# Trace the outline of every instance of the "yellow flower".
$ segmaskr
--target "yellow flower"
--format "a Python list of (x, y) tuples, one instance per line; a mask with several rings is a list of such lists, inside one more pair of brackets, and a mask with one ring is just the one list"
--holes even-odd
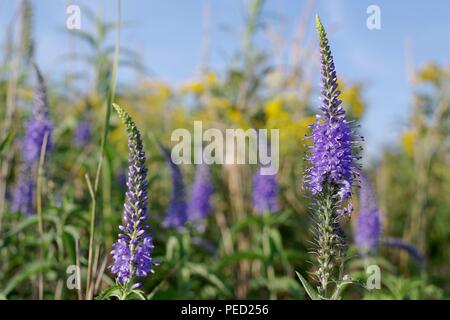
[(172, 94), (172, 91), (169, 85), (166, 84), (161, 82), (162, 83), (158, 83), (156, 87), (158, 96), (163, 100), (167, 100)]
[(166, 102), (170, 98), (172, 94), (172, 90), (170, 86), (164, 82), (154, 81), (144, 81), (141, 85), (144, 91), (147, 93), (145, 97), (148, 101), (148, 103), (152, 105), (159, 104)]
[(213, 72), (210, 71), (206, 73), (205, 78), (206, 85), (209, 87), (216, 85), (218, 82), (218, 80), (217, 75)]
[(361, 97), (362, 85), (358, 84), (351, 85), (347, 87), (341, 84), (342, 91), (341, 98), (343, 102), (348, 108), (350, 115), (356, 118), (360, 118), (363, 114), (364, 110), (364, 102)]
[(265, 109), (268, 119), (274, 119), (279, 118), (283, 115), (284, 115), (282, 108), (283, 107), (281, 98), (275, 98), (271, 100), (269, 100), (266, 104)]
[(184, 93), (192, 93), (198, 95), (199, 95), (204, 92), (205, 88), (204, 84), (202, 82), (198, 81), (189, 81), (181, 87), (181, 92)]
[(417, 79), (421, 82), (430, 82), (434, 84), (438, 84), (445, 75), (446, 72), (437, 65), (433, 63), (429, 63), (431, 64), (426, 65), (419, 70), (417, 74)]
[(229, 119), (233, 121), (234, 122), (238, 123), (242, 121), (243, 117), (242, 113), (237, 110), (231, 110), (228, 114)]
[(232, 105), (228, 99), (219, 97), (213, 97), (208, 101), (207, 105), (213, 109), (227, 109), (231, 107)]
[(251, 127), (249, 123), (242, 112), (241, 111), (234, 108), (228, 108), (226, 112), (226, 116), (235, 126), (236, 127), (244, 129), (247, 129)]
[(414, 155), (414, 146), (416, 139), (416, 132), (412, 130), (408, 130), (401, 136), (401, 140), (403, 148), (406, 154), (411, 157)]

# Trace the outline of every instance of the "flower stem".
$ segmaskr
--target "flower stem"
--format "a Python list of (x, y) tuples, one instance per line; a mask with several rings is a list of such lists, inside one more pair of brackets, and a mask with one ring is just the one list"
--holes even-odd
[(275, 270), (272, 264), (272, 261), (269, 260), (271, 252), (270, 243), (270, 227), (266, 225), (263, 226), (262, 235), (263, 239), (262, 240), (263, 248), (263, 252), (267, 260), (266, 262), (266, 266), (267, 280), (268, 278), (270, 289), (269, 287), (270, 295), (270, 300), (276, 300), (277, 296), (276, 290), (272, 288), (272, 286), (276, 278), (275, 275)]
[[(38, 229), (40, 238), (42, 242), (41, 247), (39, 252), (40, 260), (44, 258), (46, 247), (46, 243), (44, 237), (43, 217), (42, 206), (42, 188), (43, 176), (45, 157), (48, 140), (48, 132), (46, 132), (44, 136), (43, 143), (41, 147), (39, 161), (38, 166), (36, 188), (36, 208), (38, 220)], [(38, 276), (38, 296), (39, 300), (43, 300), (44, 296), (44, 279), (43, 274), (41, 271)]]
[(90, 286), (92, 270), (91, 271), (92, 263), (92, 254), (94, 239), (95, 223), (95, 219), (97, 199), (97, 194), (104, 158), (109, 129), (109, 125), (112, 106), (115, 96), (116, 82), (120, 47), (121, 5), (121, 1), (117, 0), (117, 17), (116, 32), (115, 47), (112, 68), (112, 72), (110, 80), (109, 90), (105, 104), (105, 115), (103, 132), (100, 145), (100, 150), (97, 168), (93, 186), (87, 176), (86, 179), (89, 186), (91, 197), (91, 217), (90, 234), (88, 258), (88, 264), (86, 288), (86, 299), (93, 299), (90, 295)]
[(337, 227), (337, 211), (336, 207), (338, 199), (337, 198), (333, 187), (325, 187), (323, 193), (317, 197), (317, 207), (315, 211), (315, 215), (316, 227), (315, 232), (317, 248), (317, 256), (318, 268), (317, 273), (320, 283), (318, 289), (320, 294), (326, 299), (328, 295), (328, 288), (334, 269), (336, 263), (336, 259), (339, 255), (341, 239), (339, 235), (339, 231)]
[(86, 287), (86, 291), (85, 296), (86, 300), (91, 299), (90, 294), (91, 277), (92, 271), (91, 269), (92, 265), (92, 260), (93, 248), (95, 228), (96, 212), (96, 201), (95, 192), (92, 186), (91, 181), (88, 174), (86, 174), (85, 177), (88, 187), (91, 198), (91, 208), (90, 231), (89, 241), (88, 262), (87, 274)]

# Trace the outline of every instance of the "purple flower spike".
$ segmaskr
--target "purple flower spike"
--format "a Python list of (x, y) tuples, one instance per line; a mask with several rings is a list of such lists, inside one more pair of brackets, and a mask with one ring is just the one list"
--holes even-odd
[(201, 220), (205, 219), (211, 210), (211, 198), (213, 191), (213, 187), (211, 181), (210, 170), (208, 165), (204, 163), (197, 166), (196, 173), (194, 181), (192, 188), (191, 196), (187, 211), (188, 220), (191, 221)]
[(253, 202), (253, 206), (256, 213), (260, 214), (264, 214), (271, 213), (279, 211), (278, 192), (279, 187), (276, 174), (272, 175), (261, 175), (261, 168), (258, 168), (253, 177), (253, 192), (252, 196)]
[(169, 206), (166, 212), (166, 216), (164, 221), (163, 226), (167, 228), (171, 228), (182, 229), (185, 225), (187, 221), (187, 207), (185, 197), (185, 188), (184, 184), (183, 177), (180, 167), (172, 161), (171, 157), (170, 150), (162, 145), (159, 145), (169, 166), (171, 174), (172, 182), (172, 189), (170, 201)]
[(80, 149), (81, 148), (82, 148), (90, 141), (92, 133), (91, 124), (88, 120), (83, 120), (85, 121), (80, 122), (75, 130), (74, 139), (75, 146)]
[[(316, 123), (312, 125), (312, 133), (313, 145), (310, 149), (310, 155), (306, 158), (310, 163), (305, 180), (306, 186), (314, 196), (323, 191), (325, 186), (335, 189), (340, 200), (342, 202), (350, 199), (352, 194), (351, 190), (356, 167), (354, 160), (359, 159), (359, 156), (353, 154), (353, 146), (352, 129), (346, 118), (345, 110), (341, 106), (342, 101), (339, 98), (340, 92), (338, 88), (337, 78), (333, 59), (328, 42), (325, 31), (319, 19), (317, 19), (317, 24), (320, 40), (321, 64), (321, 100), (322, 102), (320, 107), (321, 113), (316, 116)], [(340, 210), (339, 213), (349, 213), (352, 209), (350, 202), (348, 207)]]
[(354, 178), (357, 174), (357, 166), (354, 161), (359, 158), (354, 152), (354, 141), (352, 135), (352, 129), (346, 118), (345, 112), (341, 105), (340, 95), (334, 63), (324, 28), (318, 16), (316, 16), (316, 24), (320, 42), (321, 64), (321, 99), (320, 112), (316, 117), (316, 123), (312, 125), (312, 136), (313, 143), (306, 158), (309, 163), (304, 180), (305, 186), (313, 196), (314, 202), (313, 208), (314, 222), (313, 229), (317, 267), (316, 275), (319, 280), (318, 294), (328, 299), (328, 286), (332, 280), (336, 280), (335, 275), (341, 272), (336, 272), (344, 262), (347, 251), (347, 245), (344, 233), (342, 229), (340, 216), (352, 212), (351, 198), (352, 194), (352, 186)]
[(34, 99), (31, 118), (26, 123), (26, 129), (25, 136), (22, 142), (22, 157), (21, 172), (18, 183), (16, 187), (11, 206), (12, 212), (21, 212), (29, 216), (35, 214), (35, 201), (34, 196), (35, 190), (35, 168), (40, 156), (45, 137), (47, 134), (46, 152), (50, 151), (52, 143), (51, 139), (52, 127), (52, 123), (49, 117), (49, 109), (48, 105), (47, 92), (44, 79), (37, 66), (34, 65), (37, 77), (37, 85), (34, 92)]
[(404, 240), (396, 238), (382, 238), (381, 223), (381, 217), (379, 209), (377, 205), (376, 199), (368, 178), (365, 174), (361, 174), (360, 208), (360, 211), (356, 221), (355, 232), (355, 242), (357, 246), (363, 254), (368, 253), (373, 253), (382, 245), (393, 248), (398, 248), (403, 250), (413, 257), (420, 267), (425, 267), (426, 263), (424, 256), (412, 245), (408, 244)]
[(33, 114), (31, 119), (27, 122), (25, 138), (23, 142), (23, 153), (24, 161), (31, 163), (35, 162), (39, 159), (44, 138), (46, 134), (48, 135), (46, 147), (47, 152), (52, 148), (52, 142), (51, 135), (53, 126), (49, 116), (49, 111), (47, 93), (44, 79), (38, 68), (35, 66), (37, 78), (37, 85), (34, 94)]
[(355, 235), (355, 243), (362, 252), (374, 252), (378, 248), (381, 236), (381, 221), (379, 209), (378, 209), (375, 196), (371, 187), (369, 179), (366, 175), (362, 174), (361, 177), (360, 204), (360, 211), (356, 220)]
[(35, 184), (32, 175), (32, 171), (30, 166), (25, 165), (22, 169), (23, 170), (20, 175), (13, 197), (11, 207), (11, 211), (16, 213), (20, 212), (30, 216), (35, 214), (34, 199)]
[(418, 264), (421, 268), (426, 268), (426, 259), (414, 246), (409, 244), (403, 240), (402, 239), (394, 238), (386, 238), (381, 241), (381, 245), (382, 244), (388, 247), (397, 248), (406, 251)]
[(116, 243), (114, 243), (112, 252), (114, 263), (110, 268), (113, 273), (117, 275), (117, 282), (124, 285), (128, 283), (135, 277), (144, 277), (153, 272), (152, 266), (157, 265), (151, 257), (154, 246), (152, 240), (152, 235), (147, 232), (149, 227), (147, 224), (147, 206), (148, 198), (147, 191), (148, 187), (147, 182), (147, 169), (145, 166), (146, 157), (144, 152), (140, 134), (130, 116), (118, 105), (113, 105), (126, 127), (128, 134), (128, 143), (129, 149), (127, 185), (126, 197), (124, 207), (124, 224), (119, 227), (121, 232)]

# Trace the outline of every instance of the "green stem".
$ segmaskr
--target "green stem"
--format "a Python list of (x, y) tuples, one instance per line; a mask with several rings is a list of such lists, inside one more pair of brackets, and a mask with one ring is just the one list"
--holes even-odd
[[(99, 159), (93, 188), (90, 185), (90, 191), (92, 200), (91, 211), (91, 218), (90, 235), (88, 259), (87, 281), (86, 288), (86, 299), (91, 299), (90, 293), (90, 286), (92, 270), (92, 255), (95, 229), (96, 201), (102, 166), (104, 161), (105, 149), (109, 130), (109, 126), (112, 104), (114, 100), (115, 94), (117, 73), (119, 57), (120, 41), (121, 1), (117, 0), (117, 17), (116, 34), (114, 58), (112, 66), (112, 73), (110, 81), (109, 92), (105, 107), (106, 108), (103, 132), (100, 149)], [(90, 180), (87, 178), (88, 183), (90, 184)]]
[(95, 191), (92, 186), (89, 176), (86, 173), (85, 177), (88, 187), (92, 202), (91, 207), (90, 233), (89, 241), (88, 260), (87, 276), (86, 285), (86, 291), (85, 296), (86, 300), (91, 299), (90, 294), (91, 274), (93, 249), (94, 235), (95, 231), (96, 201)]
[(102, 219), (104, 228), (103, 227), (104, 232), (103, 234), (105, 238), (105, 248), (111, 248), (113, 241), (113, 223), (114, 219), (112, 218), (111, 197), (111, 158), (108, 152), (107, 154), (107, 161), (104, 162), (105, 167), (104, 168), (104, 173), (102, 176), (102, 203), (103, 215)]
[[(46, 242), (44, 238), (43, 216), (42, 207), (42, 185), (44, 166), (46, 150), (47, 145), (48, 141), (48, 132), (46, 132), (44, 136), (43, 143), (41, 147), (37, 173), (36, 190), (36, 208), (38, 220), (38, 229), (40, 237), (42, 242), (39, 254), (41, 261), (45, 254), (46, 246)], [(41, 301), (44, 297), (44, 281), (42, 271), (38, 277), (38, 297)]]
[(331, 280), (336, 262), (336, 257), (339, 256), (340, 246), (340, 242), (341, 240), (337, 231), (336, 218), (337, 217), (336, 208), (337, 202), (334, 191), (332, 187), (327, 187), (317, 198), (317, 207), (315, 212), (316, 226), (316, 231), (317, 255), (318, 268), (317, 273), (320, 283), (318, 288), (319, 292), (324, 298), (328, 298), (328, 287)]
[[(266, 261), (266, 270), (267, 276), (269, 283), (270, 299), (275, 301), (276, 297), (276, 291), (271, 288), (272, 283), (275, 279), (275, 271), (271, 261)], [(270, 257), (270, 227), (264, 224), (262, 233), (263, 237), (262, 243), (263, 245), (263, 251), (264, 255), (268, 258)], [(266, 213), (269, 214), (271, 213)]]

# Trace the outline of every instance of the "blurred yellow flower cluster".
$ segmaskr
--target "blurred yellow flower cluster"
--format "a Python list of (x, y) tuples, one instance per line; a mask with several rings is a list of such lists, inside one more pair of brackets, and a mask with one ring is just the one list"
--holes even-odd
[(361, 84), (352, 84), (347, 86), (341, 82), (340, 85), (341, 91), (341, 98), (345, 107), (346, 107), (348, 113), (351, 118), (359, 119), (363, 115), (365, 108), (365, 104), (362, 98), (362, 93), (363, 89)]
[(182, 94), (193, 94), (198, 96), (202, 94), (214, 86), (218, 84), (218, 79), (215, 73), (211, 71), (207, 72), (202, 76), (200, 80), (192, 80), (187, 82), (181, 86), (180, 90)]
[(417, 74), (417, 80), (420, 82), (430, 82), (434, 84), (437, 84), (440, 80), (443, 75), (444, 75), (444, 71), (437, 65), (433, 63), (430, 63), (421, 68)]
[[(143, 132), (149, 133), (151, 130), (147, 128), (160, 128), (165, 116), (167, 117), (167, 105), (174, 93), (172, 89), (167, 83), (160, 81), (145, 81), (140, 84), (140, 89), (144, 94), (138, 97), (134, 96), (118, 96), (115, 102), (122, 106), (126, 107), (127, 111), (140, 127), (146, 128)], [(117, 150), (126, 154), (127, 150), (127, 143), (124, 143), (123, 129), (116, 118), (111, 122), (118, 125), (112, 127), (110, 134), (110, 140), (113, 145), (121, 150)]]
[(284, 100), (280, 96), (267, 102), (265, 106), (266, 122), (267, 129), (280, 129), (280, 152), (287, 151), (294, 145), (302, 145), (306, 142), (302, 140), (308, 132), (308, 126), (315, 122), (315, 116), (306, 116), (296, 119), (293, 116), (293, 115), (284, 108)]

